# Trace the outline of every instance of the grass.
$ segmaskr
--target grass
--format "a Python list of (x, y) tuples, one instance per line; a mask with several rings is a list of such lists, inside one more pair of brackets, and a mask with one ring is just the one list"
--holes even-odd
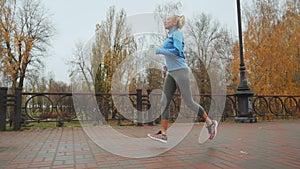
[[(82, 125), (79, 121), (77, 120), (78, 121), (73, 121), (67, 122), (69, 121), (64, 121), (62, 126), (57, 126), (60, 124), (57, 122), (43, 122), (45, 121), (39, 122), (30, 122), (23, 126), (22, 125), (21, 131), (27, 130), (46, 129), (52, 129), (60, 127), (66, 128), (64, 127), (82, 127)], [(299, 116), (293, 116), (279, 117), (275, 117), (271, 116), (273, 117), (257, 117), (258, 122), (259, 121), (282, 120), (299, 120), (300, 118)], [(112, 126), (135, 126), (138, 124), (128, 120), (123, 120), (119, 122), (118, 120), (109, 120), (109, 125)], [(227, 117), (224, 122), (231, 123), (231, 122), (235, 123), (234, 117)], [(6, 131), (13, 131), (13, 125), (11, 128), (7, 122), (6, 128)], [(92, 122), (87, 122), (89, 123), (83, 124), (83, 125), (88, 126), (92, 126)]]
[[(21, 127), (21, 131), (27, 130), (44, 129), (55, 128), (59, 127), (56, 125), (59, 123), (55, 122), (31, 122), (24, 125)], [(64, 122), (63, 126), (61, 127), (81, 127), (81, 125), (79, 121), (72, 121), (70, 122)], [(6, 131), (13, 131), (13, 125), (11, 128), (8, 123), (6, 126)]]
[[(82, 125), (91, 126), (92, 122), (88, 122), (87, 124), (82, 124), (77, 120), (75, 121), (69, 121), (71, 122), (66, 121), (65, 120), (61, 126), (59, 126), (59, 122), (51, 121), (45, 122), (47, 121), (35, 122), (30, 122), (25, 125), (24, 124), (21, 128), (21, 131), (27, 130), (46, 129), (52, 129), (60, 127), (64, 128), (69, 127), (82, 127)], [(118, 120), (109, 120), (109, 125), (112, 126), (133, 126), (138, 125), (135, 123), (130, 122), (132, 121), (122, 120), (120, 124), (118, 121)], [(6, 128), (6, 131), (13, 131), (13, 125), (11, 128), (7, 122)]]

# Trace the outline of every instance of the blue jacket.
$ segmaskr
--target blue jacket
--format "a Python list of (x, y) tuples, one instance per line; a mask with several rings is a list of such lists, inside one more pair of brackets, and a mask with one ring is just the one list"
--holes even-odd
[(184, 68), (188, 68), (188, 67), (185, 61), (184, 48), (184, 41), (182, 33), (176, 28), (169, 31), (168, 36), (168, 37), (164, 42), (162, 48), (157, 48), (156, 50), (156, 54), (162, 54), (164, 55), (166, 60), (166, 64), (168, 71), (172, 71)]

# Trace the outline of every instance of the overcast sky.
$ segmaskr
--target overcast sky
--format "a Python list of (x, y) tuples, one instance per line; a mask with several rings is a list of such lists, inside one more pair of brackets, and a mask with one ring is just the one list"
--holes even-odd
[[(153, 12), (156, 6), (165, 2), (170, 2), (163, 0), (42, 0), (44, 6), (48, 9), (50, 14), (52, 14), (52, 19), (55, 26), (57, 34), (52, 41), (52, 46), (49, 51), (49, 56), (46, 60), (45, 65), (46, 65), (45, 74), (46, 76), (51, 71), (54, 75), (56, 81), (64, 81), (62, 82), (70, 83), (68, 75), (68, 65), (66, 65), (66, 61), (72, 57), (75, 45), (78, 41), (86, 42), (94, 35), (95, 25), (105, 19), (107, 10), (110, 6), (114, 5), (118, 11), (122, 8), (126, 10), (127, 16), (138, 14)], [(182, 13), (188, 18), (194, 15), (203, 13), (208, 14), (214, 19), (218, 20), (221, 24), (231, 30), (236, 38), (237, 36), (237, 25), (236, 4), (236, 0), (184, 0), (180, 1), (183, 4)]]

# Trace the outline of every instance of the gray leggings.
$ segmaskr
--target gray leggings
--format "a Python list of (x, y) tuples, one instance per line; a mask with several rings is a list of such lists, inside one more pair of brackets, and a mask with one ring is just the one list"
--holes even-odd
[(193, 100), (191, 90), (189, 75), (190, 72), (189, 69), (181, 69), (173, 71), (172, 71), (168, 73), (166, 78), (164, 82), (163, 91), (166, 97), (162, 97), (162, 108), (161, 112), (163, 112), (161, 117), (163, 118), (161, 119), (169, 119), (170, 117), (169, 105), (176, 90), (178, 86), (178, 88), (181, 94), (181, 96), (187, 106), (194, 111), (197, 112), (200, 117), (202, 117), (204, 112), (204, 110), (202, 106), (201, 106)]

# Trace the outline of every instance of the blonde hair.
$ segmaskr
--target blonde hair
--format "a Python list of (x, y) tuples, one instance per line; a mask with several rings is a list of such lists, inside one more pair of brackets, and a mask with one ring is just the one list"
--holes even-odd
[(185, 16), (183, 15), (175, 15), (174, 13), (174, 16), (177, 22), (177, 26), (179, 29), (183, 29), (182, 28), (185, 24)]

